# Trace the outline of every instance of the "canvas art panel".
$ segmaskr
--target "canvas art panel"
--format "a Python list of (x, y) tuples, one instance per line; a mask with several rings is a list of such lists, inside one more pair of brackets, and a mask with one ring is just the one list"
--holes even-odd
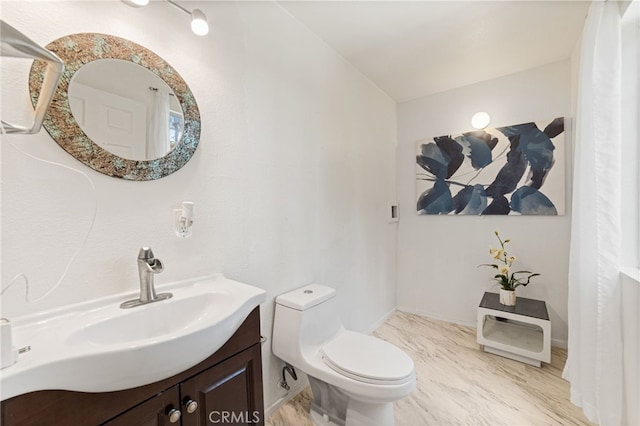
[(423, 215), (565, 215), (565, 163), (564, 118), (560, 117), (550, 120), (539, 121), (436, 137), (417, 141), (416, 172), (417, 214)]

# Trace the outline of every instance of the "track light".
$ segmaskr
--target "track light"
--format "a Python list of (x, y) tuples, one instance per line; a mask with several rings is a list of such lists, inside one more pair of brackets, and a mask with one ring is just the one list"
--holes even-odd
[(165, 0), (169, 3), (175, 7), (191, 16), (191, 28), (193, 32), (197, 35), (204, 36), (209, 32), (209, 27), (207, 22), (206, 17), (203, 12), (199, 9), (195, 9), (191, 12), (185, 8), (178, 4), (172, 0)]
[(209, 27), (207, 22), (206, 17), (203, 12), (199, 9), (194, 9), (191, 13), (191, 28), (193, 32), (197, 35), (204, 36), (209, 32)]
[[(194, 9), (192, 12), (172, 0), (165, 0), (170, 4), (191, 16), (191, 29), (196, 35), (203, 36), (209, 33), (209, 28), (205, 14), (199, 9)], [(135, 7), (141, 7), (147, 5), (149, 2), (149, 0), (120, 0), (124, 3), (130, 6)]]

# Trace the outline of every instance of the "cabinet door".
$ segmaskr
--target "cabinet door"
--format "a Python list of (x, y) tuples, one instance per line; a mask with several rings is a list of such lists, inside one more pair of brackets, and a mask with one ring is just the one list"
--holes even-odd
[(172, 413), (174, 417), (172, 422), (169, 416), (171, 410), (180, 410), (179, 401), (179, 390), (177, 385), (142, 403), (109, 421), (103, 424), (106, 426), (161, 426), (180, 425), (180, 416)]
[[(262, 387), (261, 352), (261, 345), (257, 344), (207, 370), (180, 385), (180, 390), (183, 416), (182, 421), (182, 426), (243, 425), (264, 425), (264, 408)], [(191, 401), (196, 401), (197, 409), (189, 414), (187, 407)]]

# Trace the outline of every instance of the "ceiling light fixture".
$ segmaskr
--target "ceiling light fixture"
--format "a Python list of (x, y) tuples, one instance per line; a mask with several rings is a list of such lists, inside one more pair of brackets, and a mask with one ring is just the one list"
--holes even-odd
[[(192, 12), (172, 0), (165, 0), (170, 4), (191, 16), (191, 29), (196, 35), (203, 36), (209, 33), (209, 28), (205, 14), (199, 9), (194, 9)], [(146, 6), (149, 2), (149, 0), (120, 0), (124, 3), (128, 5), (136, 8)]]
[(205, 14), (199, 9), (195, 9), (191, 12), (185, 8), (181, 6), (172, 0), (165, 0), (170, 4), (191, 16), (191, 29), (196, 35), (203, 36), (209, 33), (209, 28)]
[(490, 117), (488, 113), (484, 112), (478, 112), (473, 115), (471, 122), (472, 127), (479, 130), (484, 129), (489, 125), (490, 121)]

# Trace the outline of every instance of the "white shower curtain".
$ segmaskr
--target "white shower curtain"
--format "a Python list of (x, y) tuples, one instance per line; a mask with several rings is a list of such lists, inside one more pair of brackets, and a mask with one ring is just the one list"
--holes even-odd
[(587, 418), (602, 425), (620, 425), (622, 420), (623, 394), (621, 325), (620, 311), (621, 307), (619, 276), (621, 247), (621, 190), (621, 21), (617, 1), (606, 2), (596, 1), (591, 4), (585, 26), (582, 42), (574, 165), (571, 248), (569, 274), (569, 319), (568, 358), (563, 375), (571, 384), (571, 401), (582, 408)]
[(170, 112), (169, 99), (169, 93), (159, 90), (155, 90), (154, 108), (152, 112), (152, 116), (150, 122), (147, 143), (147, 159), (154, 159), (162, 157), (168, 153), (170, 149), (169, 132), (169, 116)]

